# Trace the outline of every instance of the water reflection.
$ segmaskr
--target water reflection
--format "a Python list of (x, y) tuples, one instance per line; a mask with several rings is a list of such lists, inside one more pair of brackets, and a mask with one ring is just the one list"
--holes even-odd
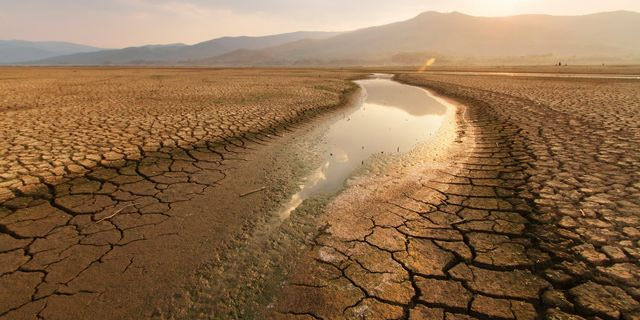
[(428, 140), (440, 127), (447, 107), (423, 89), (402, 84), (391, 80), (386, 76), (376, 76), (376, 78), (358, 81), (365, 96), (359, 107), (350, 114), (330, 125), (324, 137), (328, 152), (320, 156), (324, 159), (322, 165), (306, 178), (298, 191), (280, 213), (280, 217), (284, 219), (307, 198), (317, 194), (331, 195), (340, 189), (354, 170), (361, 166), (374, 154), (395, 154), (409, 151), (419, 143)]
[(446, 111), (446, 107), (427, 95), (424, 90), (406, 85), (386, 79), (373, 79), (361, 81), (360, 84), (365, 87), (367, 92), (366, 103), (373, 104), (395, 108), (405, 111), (411, 115), (416, 116), (420, 116), (432, 114), (435, 115), (443, 115)]

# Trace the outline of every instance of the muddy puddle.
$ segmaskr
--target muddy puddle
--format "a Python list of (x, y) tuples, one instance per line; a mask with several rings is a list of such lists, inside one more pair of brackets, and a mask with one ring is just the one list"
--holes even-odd
[(426, 141), (435, 134), (442, 124), (447, 107), (442, 101), (423, 89), (395, 82), (387, 75), (377, 74), (368, 79), (357, 81), (361, 89), (361, 98), (354, 108), (324, 128), (320, 134), (322, 147), (316, 159), (319, 166), (304, 178), (297, 191), (279, 213), (280, 219), (284, 220), (306, 199), (317, 196), (329, 196), (340, 190), (344, 185), (346, 180), (358, 169), (366, 165), (373, 157), (398, 155), (411, 150), (417, 145)]

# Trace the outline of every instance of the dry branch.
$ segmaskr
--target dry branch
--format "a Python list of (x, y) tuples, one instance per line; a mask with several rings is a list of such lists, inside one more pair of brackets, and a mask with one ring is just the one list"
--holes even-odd
[(262, 191), (266, 189), (266, 187), (261, 187), (261, 188), (250, 191), (239, 195), (239, 197), (244, 197), (248, 195)]
[(101, 222), (105, 220), (107, 220), (115, 216), (119, 213), (126, 208), (134, 206), (134, 204), (130, 204), (128, 205), (123, 207), (119, 209), (112, 214), (108, 216), (98, 220), (94, 223), (98, 223)]

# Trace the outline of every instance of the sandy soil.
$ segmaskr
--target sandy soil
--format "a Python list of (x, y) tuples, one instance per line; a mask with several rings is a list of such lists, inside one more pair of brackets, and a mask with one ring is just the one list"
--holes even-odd
[(637, 319), (640, 315), (640, 231), (640, 198), (638, 144), (640, 81), (608, 80), (431, 75), (427, 73), (398, 75), (400, 81), (426, 87), (463, 103), (458, 119), (458, 139), (437, 170), (426, 169), (410, 175), (390, 176), (387, 181), (354, 186), (335, 201), (319, 224), (322, 232), (316, 237), (275, 301), (275, 309), (269, 315), (275, 318), (342, 319)]

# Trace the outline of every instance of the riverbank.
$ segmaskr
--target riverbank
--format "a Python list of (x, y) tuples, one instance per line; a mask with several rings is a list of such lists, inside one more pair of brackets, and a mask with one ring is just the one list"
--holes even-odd
[[(549, 318), (601, 317), (605, 319), (632, 318), (638, 317), (640, 310), (639, 277), (640, 223), (637, 213), (640, 208), (639, 163), (637, 149), (640, 145), (638, 138), (638, 114), (640, 95), (640, 82), (636, 80), (535, 78), (483, 77), (407, 75), (401, 77), (402, 81), (425, 86), (474, 106), (489, 119), (507, 128), (512, 128), (509, 158), (522, 168), (521, 175), (503, 174), (503, 177), (522, 178), (522, 182), (515, 185), (517, 197), (527, 202), (529, 208), (521, 213), (527, 218), (525, 236), (532, 249), (541, 252), (543, 258), (527, 268), (532, 275), (547, 282), (546, 289), (538, 291), (530, 300), (535, 307), (537, 316), (545, 315)], [(524, 269), (519, 265), (513, 269)]]
[[(379, 202), (367, 207), (342, 207), (314, 241), (314, 250), (308, 252), (283, 291), (273, 317), (287, 319), (307, 318), (430, 319), (634, 319), (639, 313), (638, 277), (639, 239), (637, 211), (640, 205), (638, 191), (637, 120), (639, 82), (635, 80), (536, 78), (521, 78), (489, 76), (440, 75), (426, 73), (397, 76), (400, 81), (425, 87), (466, 104), (459, 131), (460, 153), (447, 165), (405, 192)], [(394, 189), (391, 178), (392, 187), (380, 188), (378, 195)]]
[(292, 132), (347, 104), (353, 86), (346, 79), (357, 74), (305, 72), (260, 71), (121, 69), (96, 70), (83, 68), (55, 69), (48, 74), (46, 69), (28, 68), (2, 83), (3, 89), (17, 91), (3, 103), (2, 150), (2, 202), (0, 206), (0, 286), (11, 289), (0, 292), (0, 317), (11, 319), (38, 317), (49, 319), (118, 319), (162, 316), (169, 305), (186, 303), (188, 286), (199, 280), (195, 272), (203, 264), (215, 264), (233, 252), (288, 191), (286, 182), (278, 187), (240, 199), (239, 195), (265, 185), (267, 178), (274, 176), (285, 182), (301, 169), (277, 159), (277, 149), (293, 136)]
[[(433, 156), (445, 155), (444, 150), (455, 137), (455, 108), (437, 100), (422, 89), (403, 85), (384, 79), (369, 79), (357, 82), (362, 86), (361, 98), (355, 106), (346, 108), (308, 130), (298, 130), (295, 138), (287, 143), (279, 159), (289, 162), (296, 158), (305, 164), (306, 177), (291, 178), (286, 181), (273, 181), (267, 185), (274, 186), (284, 183), (300, 183), (299, 187), (273, 213), (273, 219), (260, 225), (244, 246), (238, 248), (238, 254), (221, 270), (208, 270), (203, 273), (209, 285), (194, 288), (194, 303), (186, 311), (185, 318), (207, 318), (211, 316), (235, 318), (262, 318), (281, 288), (282, 284), (301, 258), (303, 252), (313, 245), (311, 241), (323, 227), (323, 223), (331, 209), (348, 192), (353, 201), (363, 195), (361, 190), (354, 192), (353, 184), (375, 186), (388, 178), (389, 174), (404, 176), (410, 171), (425, 165), (426, 154), (430, 156), (427, 161), (431, 165)], [(424, 126), (419, 132), (405, 132), (401, 129), (413, 123)], [(395, 141), (387, 130), (400, 130), (394, 134), (407, 141)], [(386, 105), (379, 105), (381, 98), (388, 98)], [(292, 200), (297, 200), (295, 206), (291, 208)], [(380, 119), (384, 119), (385, 123), (376, 123)], [(379, 141), (384, 134), (386, 141)]]
[[(379, 156), (355, 173), (337, 197), (320, 197), (305, 202), (272, 233), (260, 230), (299, 188), (299, 181), (322, 162), (311, 148), (318, 143), (299, 138), (350, 107), (327, 113), (307, 113), (291, 122), (285, 105), (281, 126), (257, 135), (231, 135), (215, 143), (193, 144), (180, 133), (183, 144), (144, 152), (144, 157), (109, 161), (67, 181), (26, 190), (2, 204), (1, 287), (16, 288), (0, 295), (3, 317), (82, 318), (302, 318), (565, 319), (633, 319), (638, 316), (640, 240), (638, 155), (639, 82), (635, 80), (421, 74), (398, 74), (397, 80), (423, 87), (460, 103), (433, 140), (403, 155)], [(332, 91), (321, 83), (331, 80), (300, 77), (305, 90)], [(326, 109), (315, 104), (295, 107), (317, 111)], [(225, 130), (246, 130), (242, 127), (221, 127)]]
[[(414, 271), (408, 264), (400, 262), (393, 255), (408, 249), (407, 233), (419, 232), (429, 227), (429, 220), (421, 219), (420, 212), (426, 210), (440, 199), (438, 193), (423, 188), (427, 182), (440, 179), (446, 181), (451, 179), (440, 172), (451, 168), (451, 162), (466, 159), (468, 150), (474, 147), (474, 142), (466, 138), (473, 134), (465, 121), (466, 106), (440, 96), (431, 96), (448, 107), (442, 124), (434, 136), (410, 151), (372, 166), (367, 174), (350, 179), (347, 188), (326, 207), (323, 215), (315, 221), (320, 232), (308, 241), (308, 249), (302, 252), (300, 261), (272, 302), (273, 308), (264, 316), (272, 318), (293, 319), (307, 316), (321, 319), (354, 318), (380, 319), (401, 318), (408, 315), (408, 306), (416, 299)], [(413, 257), (412, 251), (406, 258), (425, 265), (437, 264), (439, 257), (430, 255), (435, 252), (420, 252), (420, 256)], [(441, 229), (435, 232), (446, 238), (449, 230)]]

